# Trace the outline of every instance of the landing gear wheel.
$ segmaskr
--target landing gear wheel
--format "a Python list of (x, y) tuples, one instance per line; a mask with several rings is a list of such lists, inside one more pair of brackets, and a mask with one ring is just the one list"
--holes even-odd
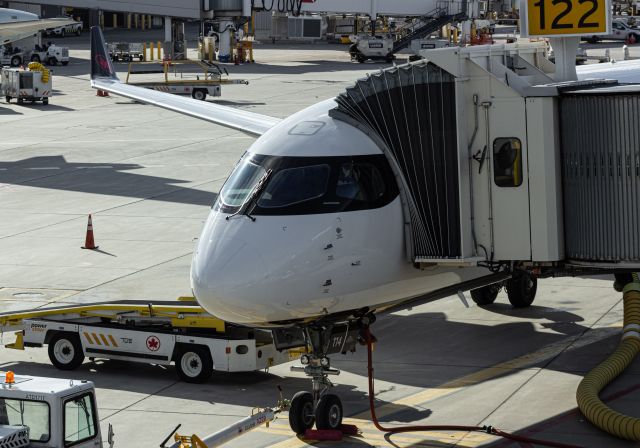
[(471, 291), (471, 295), (472, 299), (477, 305), (482, 306), (492, 304), (496, 299), (499, 292), (503, 285), (502, 283), (497, 283), (485, 286), (481, 288), (475, 289)]
[(202, 383), (208, 380), (211, 376), (213, 372), (213, 362), (208, 348), (195, 345), (188, 345), (179, 349), (175, 359), (175, 365), (177, 373), (181, 380), (190, 383)]
[(312, 428), (315, 420), (314, 411), (314, 403), (313, 396), (310, 392), (300, 391), (295, 394), (291, 402), (289, 413), (289, 421), (291, 429), (297, 434), (304, 434), (306, 430)]
[(343, 410), (341, 402), (338, 396), (331, 394), (326, 394), (320, 398), (315, 412), (316, 426), (318, 430), (339, 430), (342, 424)]
[(84, 355), (81, 343), (79, 337), (75, 334), (63, 332), (57, 332), (51, 339), (48, 344), (48, 351), (49, 359), (56, 368), (63, 370), (73, 370), (80, 366), (84, 360)]
[(529, 307), (533, 302), (535, 298), (537, 290), (537, 278), (526, 272), (521, 271), (514, 273), (512, 278), (506, 281), (506, 288), (509, 301), (516, 308), (522, 308)]

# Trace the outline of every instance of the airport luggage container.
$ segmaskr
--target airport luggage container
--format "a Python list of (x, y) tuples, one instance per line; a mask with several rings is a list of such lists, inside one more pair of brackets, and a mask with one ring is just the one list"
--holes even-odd
[(244, 372), (265, 369), (290, 360), (288, 351), (276, 351), (270, 331), (255, 329), (229, 324), (208, 314), (195, 303), (176, 302), (146, 303), (124, 301), (88, 305), (53, 308), (42, 310), (0, 314), (0, 328), (4, 331), (9, 329), (17, 330), (15, 343), (6, 346), (10, 348), (41, 347), (47, 344), (49, 357), (53, 365), (62, 370), (71, 370), (80, 366), (86, 357), (114, 359), (168, 365), (174, 362), (178, 376), (184, 381), (196, 383), (207, 381), (213, 371)]
[(143, 43), (137, 43), (117, 42), (108, 44), (109, 55), (114, 62), (122, 61), (127, 62), (133, 61), (134, 59), (138, 59), (140, 61), (144, 61)]

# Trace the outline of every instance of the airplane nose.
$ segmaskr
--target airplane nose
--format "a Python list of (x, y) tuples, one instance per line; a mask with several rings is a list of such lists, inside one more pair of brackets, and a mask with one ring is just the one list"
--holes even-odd
[(208, 312), (224, 320), (237, 323), (255, 322), (260, 315), (264, 316), (260, 309), (256, 307), (256, 297), (261, 285), (267, 274), (266, 266), (258, 252), (246, 242), (238, 238), (223, 236), (215, 240), (201, 240), (196, 251), (192, 262), (191, 273), (192, 288), (197, 301)]

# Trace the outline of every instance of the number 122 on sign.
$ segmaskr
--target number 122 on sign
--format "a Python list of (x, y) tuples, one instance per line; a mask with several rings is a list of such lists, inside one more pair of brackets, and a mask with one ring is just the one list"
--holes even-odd
[(528, 34), (532, 36), (573, 35), (607, 33), (608, 17), (607, 11), (608, 3), (604, 0), (528, 0), (527, 26)]

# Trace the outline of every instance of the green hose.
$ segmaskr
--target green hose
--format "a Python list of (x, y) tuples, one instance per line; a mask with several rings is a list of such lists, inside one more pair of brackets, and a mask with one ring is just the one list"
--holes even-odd
[(634, 273), (632, 283), (627, 284), (623, 289), (624, 317), (624, 325), (622, 339), (617, 349), (603, 362), (587, 374), (578, 386), (577, 393), (577, 401), (579, 409), (590, 422), (599, 428), (618, 437), (634, 441), (640, 441), (640, 419), (622, 414), (613, 410), (604, 404), (598, 396), (602, 389), (622, 373), (640, 352), (640, 279), (637, 273)]

